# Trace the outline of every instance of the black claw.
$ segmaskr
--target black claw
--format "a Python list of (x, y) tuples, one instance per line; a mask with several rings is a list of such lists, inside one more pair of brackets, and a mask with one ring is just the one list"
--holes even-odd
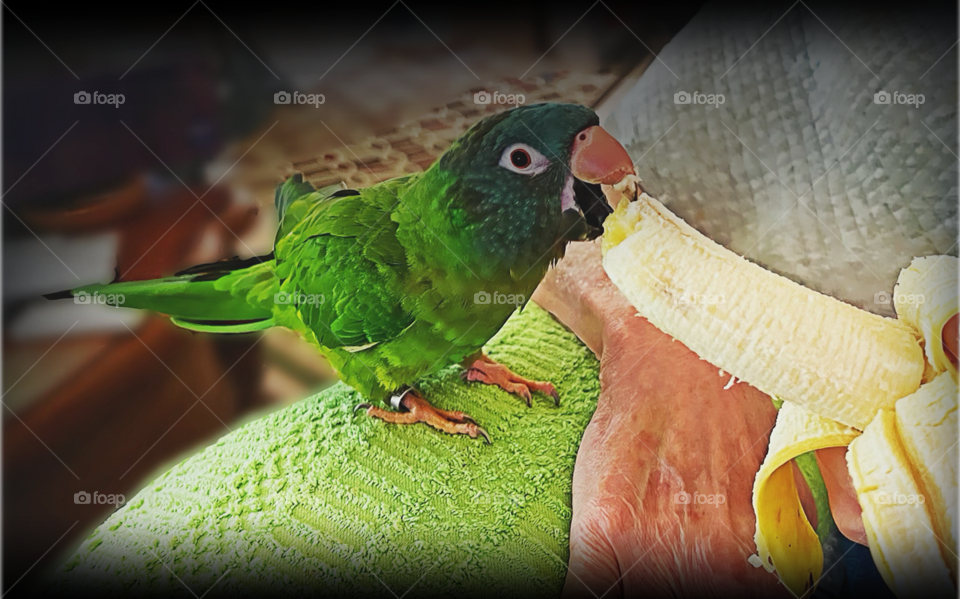
[(550, 394), (553, 398), (557, 407), (561, 406), (560, 405), (560, 398), (559, 393), (555, 390)]
[(477, 432), (484, 437), (485, 440), (488, 445), (492, 445), (492, 442), (487, 432), (482, 428), (481, 427), (477, 427)]
[(462, 419), (464, 422), (473, 424), (477, 424), (477, 422), (470, 416), (465, 414)]
[(460, 373), (460, 378), (465, 381), (466, 381), (468, 376), (469, 371), (467, 368)]
[(360, 403), (355, 406), (353, 411), (355, 414), (358, 410), (363, 409), (368, 409), (372, 407), (372, 405), (368, 403)]

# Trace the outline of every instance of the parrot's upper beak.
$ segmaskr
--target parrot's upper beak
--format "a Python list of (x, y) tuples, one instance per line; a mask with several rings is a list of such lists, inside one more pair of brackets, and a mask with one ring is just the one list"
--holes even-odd
[(606, 216), (613, 211), (600, 188), (601, 184), (612, 184), (620, 181), (624, 176), (636, 173), (633, 164), (624, 147), (612, 136), (599, 126), (591, 126), (581, 131), (575, 136), (572, 148), (570, 169), (573, 176), (572, 187), (565, 197), (561, 229), (566, 232), (563, 238), (573, 241), (594, 239), (602, 234), (602, 226)]
[(629, 174), (635, 174), (634, 166), (628, 154), (621, 144), (612, 136), (599, 126), (591, 126), (579, 132), (574, 139), (571, 155), (571, 171), (576, 178), (588, 183), (611, 185), (618, 182), (625, 176)]

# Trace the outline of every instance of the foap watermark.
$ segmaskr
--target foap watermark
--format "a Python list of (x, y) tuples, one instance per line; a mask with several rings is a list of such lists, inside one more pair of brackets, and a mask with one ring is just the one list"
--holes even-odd
[(697, 91), (691, 93), (684, 91), (679, 91), (674, 94), (674, 103), (680, 105), (692, 104), (705, 105), (712, 105), (717, 108), (721, 105), (725, 103), (725, 96), (722, 94), (708, 94)]
[(925, 497), (921, 494), (907, 494), (903, 493), (878, 491), (874, 496), (874, 499), (877, 504), (888, 505), (911, 505), (918, 507), (925, 503)]
[(308, 105), (312, 105), (316, 108), (325, 103), (325, 96), (322, 94), (307, 94), (294, 91), (292, 94), (285, 91), (279, 91), (274, 94), (274, 103), (278, 105), (287, 105), (291, 104)]
[(289, 292), (285, 291), (281, 291), (274, 294), (274, 298), (275, 304), (282, 305), (322, 305), (325, 301), (325, 297), (321, 294), (310, 294), (297, 291)]
[(474, 303), (480, 305), (519, 305), (524, 304), (526, 300), (524, 294), (505, 294), (495, 291), (492, 295), (486, 291), (480, 291), (474, 294)]
[(97, 492), (90, 493), (85, 491), (81, 491), (74, 494), (74, 503), (78, 505), (121, 505), (125, 503), (125, 496), (122, 494), (105, 494)]
[(518, 106), (525, 103), (525, 98), (524, 94), (505, 94), (495, 91), (492, 93), (483, 90), (474, 93), (474, 102), (479, 105), (498, 104)]
[(92, 94), (85, 91), (79, 91), (74, 94), (74, 104), (86, 105), (89, 104), (112, 105), (116, 108), (125, 103), (125, 96), (122, 94), (106, 94), (95, 91)]
[(917, 108), (926, 101), (923, 94), (908, 94), (895, 91), (892, 94), (882, 90), (874, 94), (874, 103), (880, 105), (900, 104), (901, 105), (912, 105)]
[(677, 296), (676, 301), (678, 304), (691, 305), (716, 305), (725, 303), (725, 295), (720, 294), (682, 293), (681, 295)]
[(79, 291), (74, 297), (75, 304), (88, 305), (107, 305), (117, 307), (125, 304), (125, 298), (124, 294), (104, 294), (97, 292), (91, 294), (84, 291)]
[(874, 303), (880, 305), (892, 304), (907, 305), (920, 305), (926, 302), (924, 294), (910, 294), (894, 293), (891, 297), (891, 294), (885, 291), (874, 293)]
[(680, 505), (712, 505), (717, 508), (721, 505), (726, 503), (726, 498), (724, 494), (704, 494), (695, 491), (693, 494), (681, 491), (673, 495), (673, 503)]

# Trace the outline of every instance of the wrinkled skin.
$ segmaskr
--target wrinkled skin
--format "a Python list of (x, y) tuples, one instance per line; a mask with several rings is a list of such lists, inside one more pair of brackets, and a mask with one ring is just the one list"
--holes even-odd
[[(564, 589), (564, 597), (754, 596), (789, 597), (789, 592), (779, 584), (776, 576), (746, 562), (754, 551), (755, 520), (751, 500), (754, 477), (764, 457), (776, 415), (770, 397), (742, 382), (723, 390), (730, 378), (640, 317), (604, 274), (598, 243), (571, 245), (564, 260), (548, 274), (533, 299), (572, 329), (601, 358), (601, 394), (596, 412), (587, 428), (577, 456), (573, 482), (573, 509), (569, 569)], [(723, 495), (723, 503), (678, 504), (675, 499), (680, 491), (707, 497)]]

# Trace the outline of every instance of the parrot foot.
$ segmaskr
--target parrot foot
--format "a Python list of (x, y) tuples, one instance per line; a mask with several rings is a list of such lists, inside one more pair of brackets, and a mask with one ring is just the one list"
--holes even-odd
[(492, 444), (490, 437), (484, 429), (478, 426), (472, 417), (460, 411), (449, 411), (436, 408), (411, 389), (407, 389), (402, 394), (391, 398), (391, 404), (399, 411), (389, 411), (367, 403), (362, 403), (355, 406), (354, 412), (360, 409), (365, 409), (367, 415), (394, 424), (412, 424), (421, 422), (448, 434), (466, 434), (472, 438), (483, 437), (487, 444)]
[(559, 395), (554, 385), (550, 382), (531, 380), (515, 374), (507, 367), (497, 362), (485, 355), (481, 355), (460, 375), (467, 381), (477, 381), (486, 384), (493, 384), (498, 386), (506, 392), (519, 396), (524, 399), (528, 407), (532, 406), (532, 391), (538, 391), (552, 397), (558, 407), (560, 403)]

